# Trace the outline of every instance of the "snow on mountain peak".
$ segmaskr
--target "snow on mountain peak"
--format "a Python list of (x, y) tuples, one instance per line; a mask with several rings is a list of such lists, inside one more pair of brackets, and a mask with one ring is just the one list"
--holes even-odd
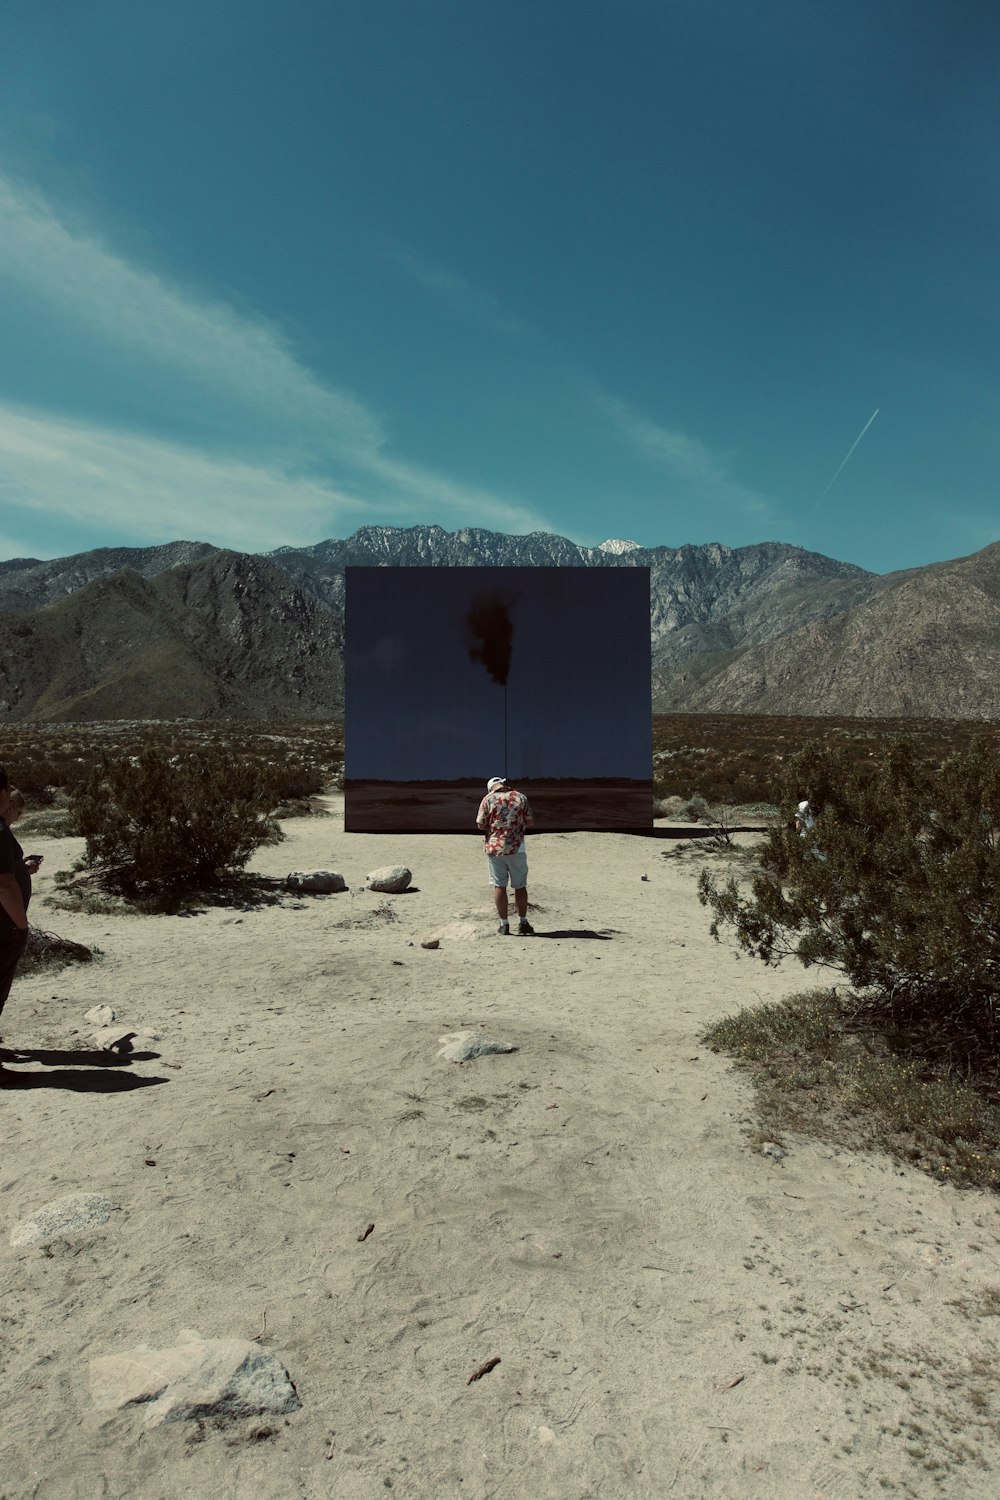
[(621, 555), (636, 550), (641, 550), (640, 544), (634, 541), (625, 539), (608, 539), (601, 543), (596, 550), (615, 555)]

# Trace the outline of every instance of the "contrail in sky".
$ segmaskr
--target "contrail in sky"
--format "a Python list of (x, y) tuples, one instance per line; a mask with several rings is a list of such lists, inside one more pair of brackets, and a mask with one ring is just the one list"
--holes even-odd
[(878, 415), (880, 408), (876, 409), (857, 437), (833, 475), (816, 503), (817, 509), (829, 492), (838, 477)]

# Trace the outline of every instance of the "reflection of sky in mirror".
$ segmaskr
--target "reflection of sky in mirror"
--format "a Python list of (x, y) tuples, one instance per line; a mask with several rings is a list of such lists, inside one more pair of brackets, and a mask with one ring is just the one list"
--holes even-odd
[[(352, 779), (441, 780), (506, 774), (515, 779), (623, 777), (649, 779), (651, 759), (649, 576), (648, 569), (482, 568), (348, 568), (346, 572), (345, 730), (347, 777)], [(507, 691), (470, 652), (476, 643), (468, 622), (475, 603), (484, 599), (503, 601), (513, 625)]]

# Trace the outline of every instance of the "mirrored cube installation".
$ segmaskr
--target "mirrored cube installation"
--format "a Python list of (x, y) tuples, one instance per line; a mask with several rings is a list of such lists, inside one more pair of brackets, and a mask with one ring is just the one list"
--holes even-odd
[(529, 795), (537, 830), (647, 830), (652, 820), (651, 665), (648, 568), (404, 568), (348, 567), (345, 576), (345, 827), (350, 831), (475, 832), (475, 815), (488, 778), (501, 774)]

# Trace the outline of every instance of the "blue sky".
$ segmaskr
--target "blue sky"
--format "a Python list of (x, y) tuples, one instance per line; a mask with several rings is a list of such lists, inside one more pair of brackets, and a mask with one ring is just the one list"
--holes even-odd
[[(622, 536), (646, 545), (784, 540), (879, 571), (959, 556), (1000, 538), (998, 320), (1000, 11), (976, 0), (504, 0), (5, 0), (0, 12), (0, 556), (56, 556), (85, 548), (195, 538), (250, 551), (307, 544), (371, 523), (555, 531), (587, 544)], [(829, 482), (876, 409), (878, 415), (833, 483)]]

